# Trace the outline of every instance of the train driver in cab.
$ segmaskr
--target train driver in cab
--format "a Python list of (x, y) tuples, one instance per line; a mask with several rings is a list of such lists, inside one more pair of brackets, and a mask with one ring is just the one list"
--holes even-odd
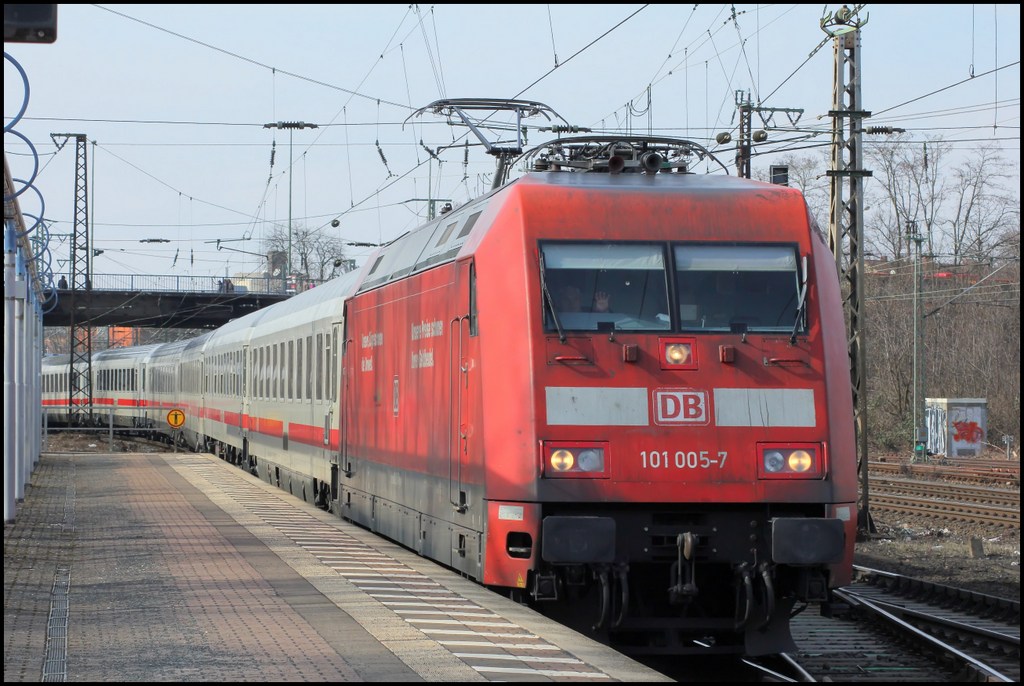
[(561, 290), (559, 296), (559, 312), (582, 312), (587, 311), (599, 313), (610, 311), (610, 298), (609, 294), (603, 291), (599, 291), (594, 294), (592, 305), (588, 308), (584, 308), (582, 302), (583, 300), (580, 288), (573, 285), (566, 285)]

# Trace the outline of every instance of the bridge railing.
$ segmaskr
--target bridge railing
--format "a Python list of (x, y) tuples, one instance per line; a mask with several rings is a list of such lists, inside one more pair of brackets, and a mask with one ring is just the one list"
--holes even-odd
[(104, 290), (146, 292), (169, 292), (198, 293), (223, 292), (240, 294), (247, 293), (294, 293), (298, 290), (303, 290), (320, 281), (311, 279), (290, 280), (286, 283), (281, 277), (231, 277), (171, 275), (111, 274), (92, 274), (90, 286), (92, 290)]

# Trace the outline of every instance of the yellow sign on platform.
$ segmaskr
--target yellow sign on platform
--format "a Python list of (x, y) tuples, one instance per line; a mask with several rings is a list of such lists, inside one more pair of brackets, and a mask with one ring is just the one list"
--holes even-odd
[(167, 415), (167, 422), (172, 428), (177, 429), (184, 425), (186, 416), (184, 412), (178, 409), (172, 409)]

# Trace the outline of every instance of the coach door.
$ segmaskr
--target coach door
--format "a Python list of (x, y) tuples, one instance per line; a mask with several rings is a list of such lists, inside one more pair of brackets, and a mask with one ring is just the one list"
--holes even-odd
[(329, 392), (329, 408), (324, 419), (323, 446), (325, 450), (333, 451), (338, 448), (336, 440), (332, 440), (334, 431), (338, 424), (339, 412), (339, 401), (341, 394), (339, 386), (340, 382), (340, 369), (341, 359), (339, 348), (341, 341), (342, 324), (337, 322), (332, 324), (331, 336), (329, 342), (327, 379), (324, 381), (328, 384)]
[(239, 417), (239, 432), (243, 440), (247, 440), (248, 436), (248, 425), (250, 386), (251, 386), (250, 371), (249, 346), (243, 346), (241, 356), (241, 391)]
[(474, 440), (474, 428), (471, 409), (478, 372), (476, 365), (476, 324), (475, 273), (472, 261), (466, 260), (457, 265), (456, 285), (456, 314), (449, 321), (449, 426), (448, 454), (449, 472), (449, 497), (452, 507), (459, 513), (467, 512), (468, 496), (464, 479), (464, 473), (468, 466)]

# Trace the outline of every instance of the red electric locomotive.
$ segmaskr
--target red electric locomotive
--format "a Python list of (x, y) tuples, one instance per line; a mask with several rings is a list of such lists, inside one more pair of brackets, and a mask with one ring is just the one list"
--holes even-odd
[(857, 490), (852, 397), (843, 314), (834, 259), (797, 190), (733, 177), (688, 173), (688, 164), (708, 152), (687, 141), (648, 137), (608, 139), (582, 137), (557, 141), (523, 156), (534, 170), (384, 246), (357, 272), (235, 321), (211, 335), (146, 352), (139, 374), (146, 407), (185, 407), (195, 417), (186, 436), (254, 473), (630, 654), (680, 654), (691, 650), (763, 654), (794, 649), (788, 625), (797, 604), (828, 603), (831, 589), (851, 581)]
[(828, 602), (830, 589), (849, 582), (855, 534), (856, 460), (845, 330), (834, 258), (795, 189), (726, 176), (686, 173), (695, 144), (651, 138), (616, 139), (579, 138), (534, 151), (535, 170), (393, 242), (378, 253), (346, 303), (340, 436), (334, 507), (342, 515), (484, 583), (530, 601), (537, 609), (632, 654), (678, 654), (690, 649), (759, 654), (793, 650), (788, 625), (796, 603)]

